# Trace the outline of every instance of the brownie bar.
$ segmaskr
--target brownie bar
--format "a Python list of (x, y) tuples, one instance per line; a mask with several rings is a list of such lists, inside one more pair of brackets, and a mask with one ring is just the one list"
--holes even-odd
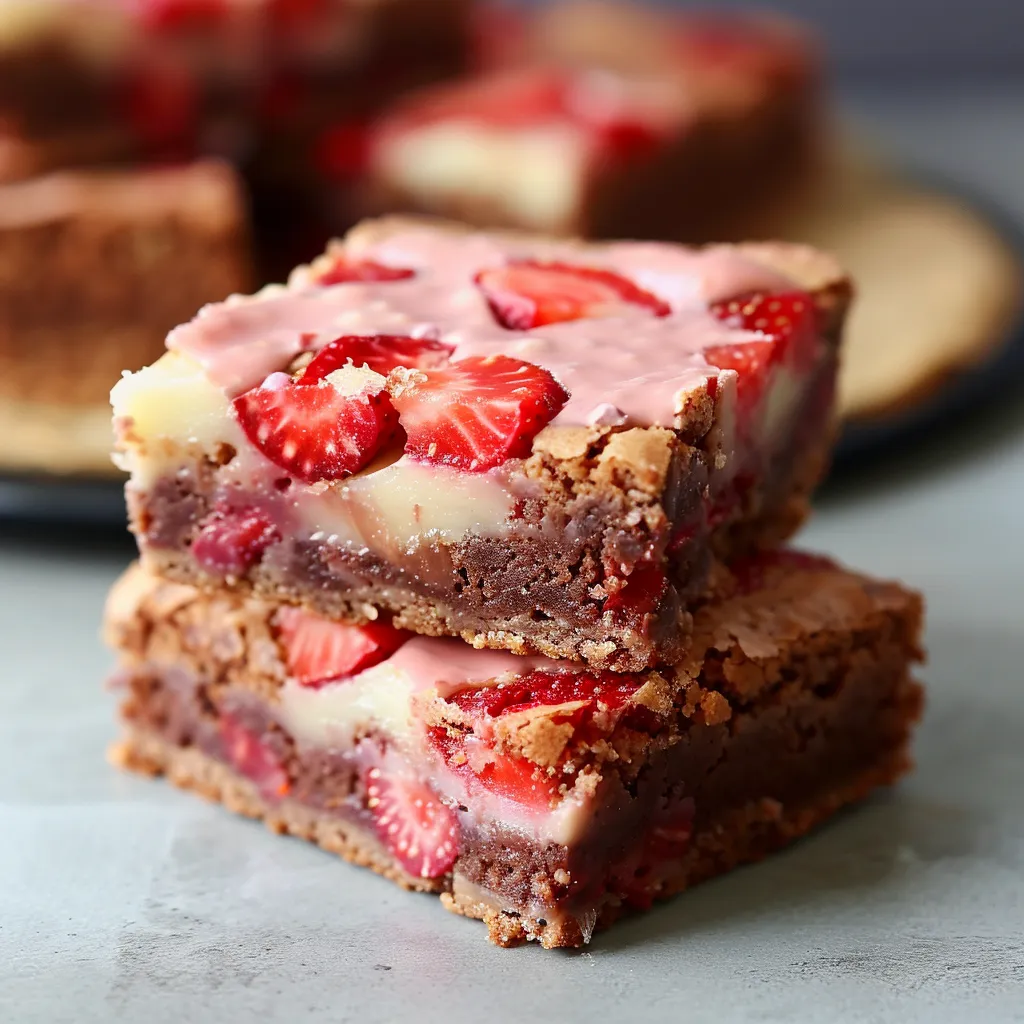
[(450, 217), (489, 228), (505, 227), (592, 238), (669, 238), (696, 243), (744, 238), (750, 219), (805, 187), (818, 163), (820, 124), (818, 59), (805, 33), (779, 18), (759, 16), (669, 15), (587, 0), (550, 6), (515, 29), (499, 21), (503, 40), (496, 68), (410, 96), (377, 122), (372, 133), (368, 208), (384, 211), (401, 210)]
[[(364, 622), (391, 612), (399, 625), (429, 635), (457, 635), (477, 645), (586, 661), (598, 667), (634, 670), (681, 657), (692, 604), (706, 593), (711, 560), (777, 544), (797, 526), (828, 457), (838, 339), (850, 284), (830, 259), (806, 248), (769, 243), (691, 251), (674, 246), (625, 243), (602, 247), (516, 236), (484, 236), (425, 222), (390, 220), (363, 225), (287, 287), (211, 308), (169, 337), (169, 355), (116, 387), (113, 399), (132, 524), (148, 567), (179, 581), (301, 604), (330, 617)], [(541, 294), (535, 308), (559, 321), (509, 328), (500, 300), (519, 312), (524, 288), (549, 287), (555, 295)], [(674, 306), (621, 275), (625, 269), (671, 296)], [(597, 309), (572, 306), (597, 290)], [(487, 296), (480, 278), (503, 281)]]
[(111, 755), (120, 766), (169, 778), (284, 832), (303, 837), (412, 889), (437, 892), (448, 909), (487, 921), (491, 939), (506, 946), (534, 938), (546, 946), (578, 946), (616, 918), (774, 850), (906, 770), (908, 731), (920, 712), (921, 692), (907, 671), (920, 654), (921, 601), (905, 589), (844, 571), (822, 559), (784, 551), (738, 565), (727, 581), (730, 596), (698, 612), (689, 655), (675, 668), (633, 675), (598, 674), (549, 661), (471, 651), (454, 641), (413, 638), (327, 622), (298, 611), (160, 581), (135, 568), (115, 587), (107, 611), (107, 637), (119, 653), (124, 738)]
[(211, 162), (180, 169), (143, 172), (65, 172), (0, 187), (0, 393), (16, 399), (99, 405), (125, 369), (136, 369), (160, 355), (168, 329), (206, 303), (252, 287), (245, 205), (240, 185), (231, 169)]

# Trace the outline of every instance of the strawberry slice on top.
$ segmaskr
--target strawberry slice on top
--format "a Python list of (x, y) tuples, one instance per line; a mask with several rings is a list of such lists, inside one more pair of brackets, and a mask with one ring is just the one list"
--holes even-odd
[(370, 369), (349, 364), (335, 370), (313, 384), (303, 383), (282, 372), (272, 374), (260, 385), (237, 397), (233, 404), (236, 415), (249, 441), (271, 461), (299, 480), (307, 483), (345, 478), (367, 465), (394, 434), (397, 418), (386, 390), (386, 379)]
[(302, 686), (317, 688), (327, 683), (354, 676), (391, 656), (408, 639), (409, 634), (384, 621), (374, 622), (359, 626), (331, 621), (293, 607), (282, 607), (277, 612), (276, 623), (285, 652), (288, 674)]
[(380, 767), (373, 767), (367, 773), (365, 780), (366, 805), (373, 816), (377, 834), (410, 875), (423, 878), (435, 878), (447, 873), (454, 864), (458, 854), (458, 824), (454, 814), (425, 783), (413, 777), (385, 773)]
[(407, 268), (392, 267), (367, 260), (351, 261), (339, 256), (331, 265), (319, 270), (314, 279), (315, 283), (322, 286), (329, 286), (347, 283), (370, 283), (391, 282), (409, 279), (415, 276), (415, 271)]
[(470, 471), (485, 471), (512, 458), (528, 456), (533, 437), (560, 411), (570, 396), (548, 370), (512, 357), (498, 354), (489, 356), (473, 356), (432, 370), (394, 370), (387, 381), (392, 401), (407, 436), (405, 452), (419, 461), (443, 464)]
[(391, 335), (341, 336), (323, 347), (306, 368), (299, 381), (302, 385), (315, 383), (349, 363), (358, 367), (366, 366), (375, 372), (385, 375), (397, 367), (429, 369), (445, 365), (454, 350), (452, 346), (433, 340)]
[(768, 372), (772, 366), (783, 363), (801, 366), (812, 362), (817, 349), (819, 333), (816, 310), (812, 297), (801, 291), (765, 294), (757, 293), (711, 304), (710, 311), (716, 318), (733, 327), (760, 335), (759, 339), (707, 347), (702, 354), (708, 363), (719, 368), (736, 370), (739, 376), (737, 388), (740, 405), (748, 406), (762, 393)]
[(547, 263), (525, 260), (512, 262), (503, 267), (481, 271), (476, 277), (476, 283), (487, 299), (495, 318), (503, 326), (512, 330), (526, 330), (550, 324), (580, 319), (609, 317), (640, 309), (660, 318), (672, 312), (668, 304), (623, 276), (608, 270), (571, 265), (557, 262)]

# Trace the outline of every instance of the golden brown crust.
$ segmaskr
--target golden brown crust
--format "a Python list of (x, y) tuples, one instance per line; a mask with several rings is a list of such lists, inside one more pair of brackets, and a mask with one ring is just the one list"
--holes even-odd
[[(534, 939), (545, 948), (578, 947), (588, 942), (594, 930), (603, 930), (630, 911), (617, 899), (608, 897), (589, 922), (555, 912), (542, 919), (504, 910), (496, 899), (455, 876), (432, 880), (410, 876), (369, 832), (348, 822), (288, 800), (271, 808), (248, 780), (194, 748), (179, 748), (145, 731), (131, 730), (110, 750), (110, 761), (118, 767), (152, 776), (165, 775), (173, 784), (220, 802), (235, 813), (263, 821), (271, 831), (308, 840), (354, 864), (367, 867), (404, 888), (438, 893), (446, 910), (485, 922), (491, 943), (508, 948)], [(804, 803), (785, 804), (763, 797), (721, 816), (714, 824), (694, 835), (687, 853), (663, 876), (656, 898), (661, 901), (746, 863), (757, 861), (809, 832), (846, 805), (860, 801), (874, 789), (894, 783), (911, 765), (903, 741), (852, 777), (841, 781)]]

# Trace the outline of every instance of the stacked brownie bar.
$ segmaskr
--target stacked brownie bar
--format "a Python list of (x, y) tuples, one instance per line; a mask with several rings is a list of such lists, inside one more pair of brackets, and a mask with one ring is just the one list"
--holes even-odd
[(415, 889), (439, 893), (448, 909), (485, 920), (495, 942), (580, 946), (598, 926), (778, 847), (906, 769), (908, 735), (922, 698), (908, 671), (918, 657), (922, 607), (916, 595), (781, 546), (802, 520), (830, 448), (837, 347), (851, 286), (831, 258), (803, 247), (770, 243), (685, 248), (663, 243), (588, 244), (513, 234), (483, 234), (437, 222), (391, 219), (363, 224), (283, 285), (209, 307), (169, 335), (167, 354), (113, 389), (115, 428), (141, 560), (113, 590), (106, 615), (109, 640), (119, 653), (125, 736), (113, 755), (120, 765), (169, 778)]

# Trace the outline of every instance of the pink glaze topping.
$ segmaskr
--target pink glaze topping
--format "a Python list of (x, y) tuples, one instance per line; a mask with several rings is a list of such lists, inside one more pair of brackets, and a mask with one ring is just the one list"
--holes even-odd
[(460, 640), (445, 638), (412, 637), (383, 663), (405, 674), (415, 690), (424, 690), (436, 688), (457, 689), (466, 684), (486, 682), (507, 675), (524, 675), (534, 671), (580, 671), (587, 667), (540, 656), (522, 656), (499, 650), (477, 650)]
[[(568, 425), (615, 421), (670, 427), (685, 395), (718, 373), (701, 355), (705, 347), (742, 342), (745, 336), (710, 315), (707, 304), (753, 290), (784, 290), (794, 282), (725, 245), (700, 251), (663, 243), (622, 243), (581, 247), (555, 242), (520, 241), (477, 234), (464, 235), (411, 225), (381, 238), (358, 237), (346, 245), (348, 257), (416, 271), (406, 280), (318, 286), (302, 271), (286, 289), (270, 289), (259, 295), (206, 307), (194, 320), (170, 332), (168, 347), (198, 360), (212, 382), (233, 396), (258, 384), (304, 349), (318, 349), (342, 334), (401, 334), (439, 339), (454, 346), (454, 361), (470, 355), (504, 353), (541, 366), (553, 373), (572, 396), (555, 422)], [(496, 320), (475, 279), (480, 271), (524, 259), (612, 270), (671, 305), (670, 315), (661, 318), (641, 306), (604, 319), (581, 319), (523, 331), (505, 329)]]

